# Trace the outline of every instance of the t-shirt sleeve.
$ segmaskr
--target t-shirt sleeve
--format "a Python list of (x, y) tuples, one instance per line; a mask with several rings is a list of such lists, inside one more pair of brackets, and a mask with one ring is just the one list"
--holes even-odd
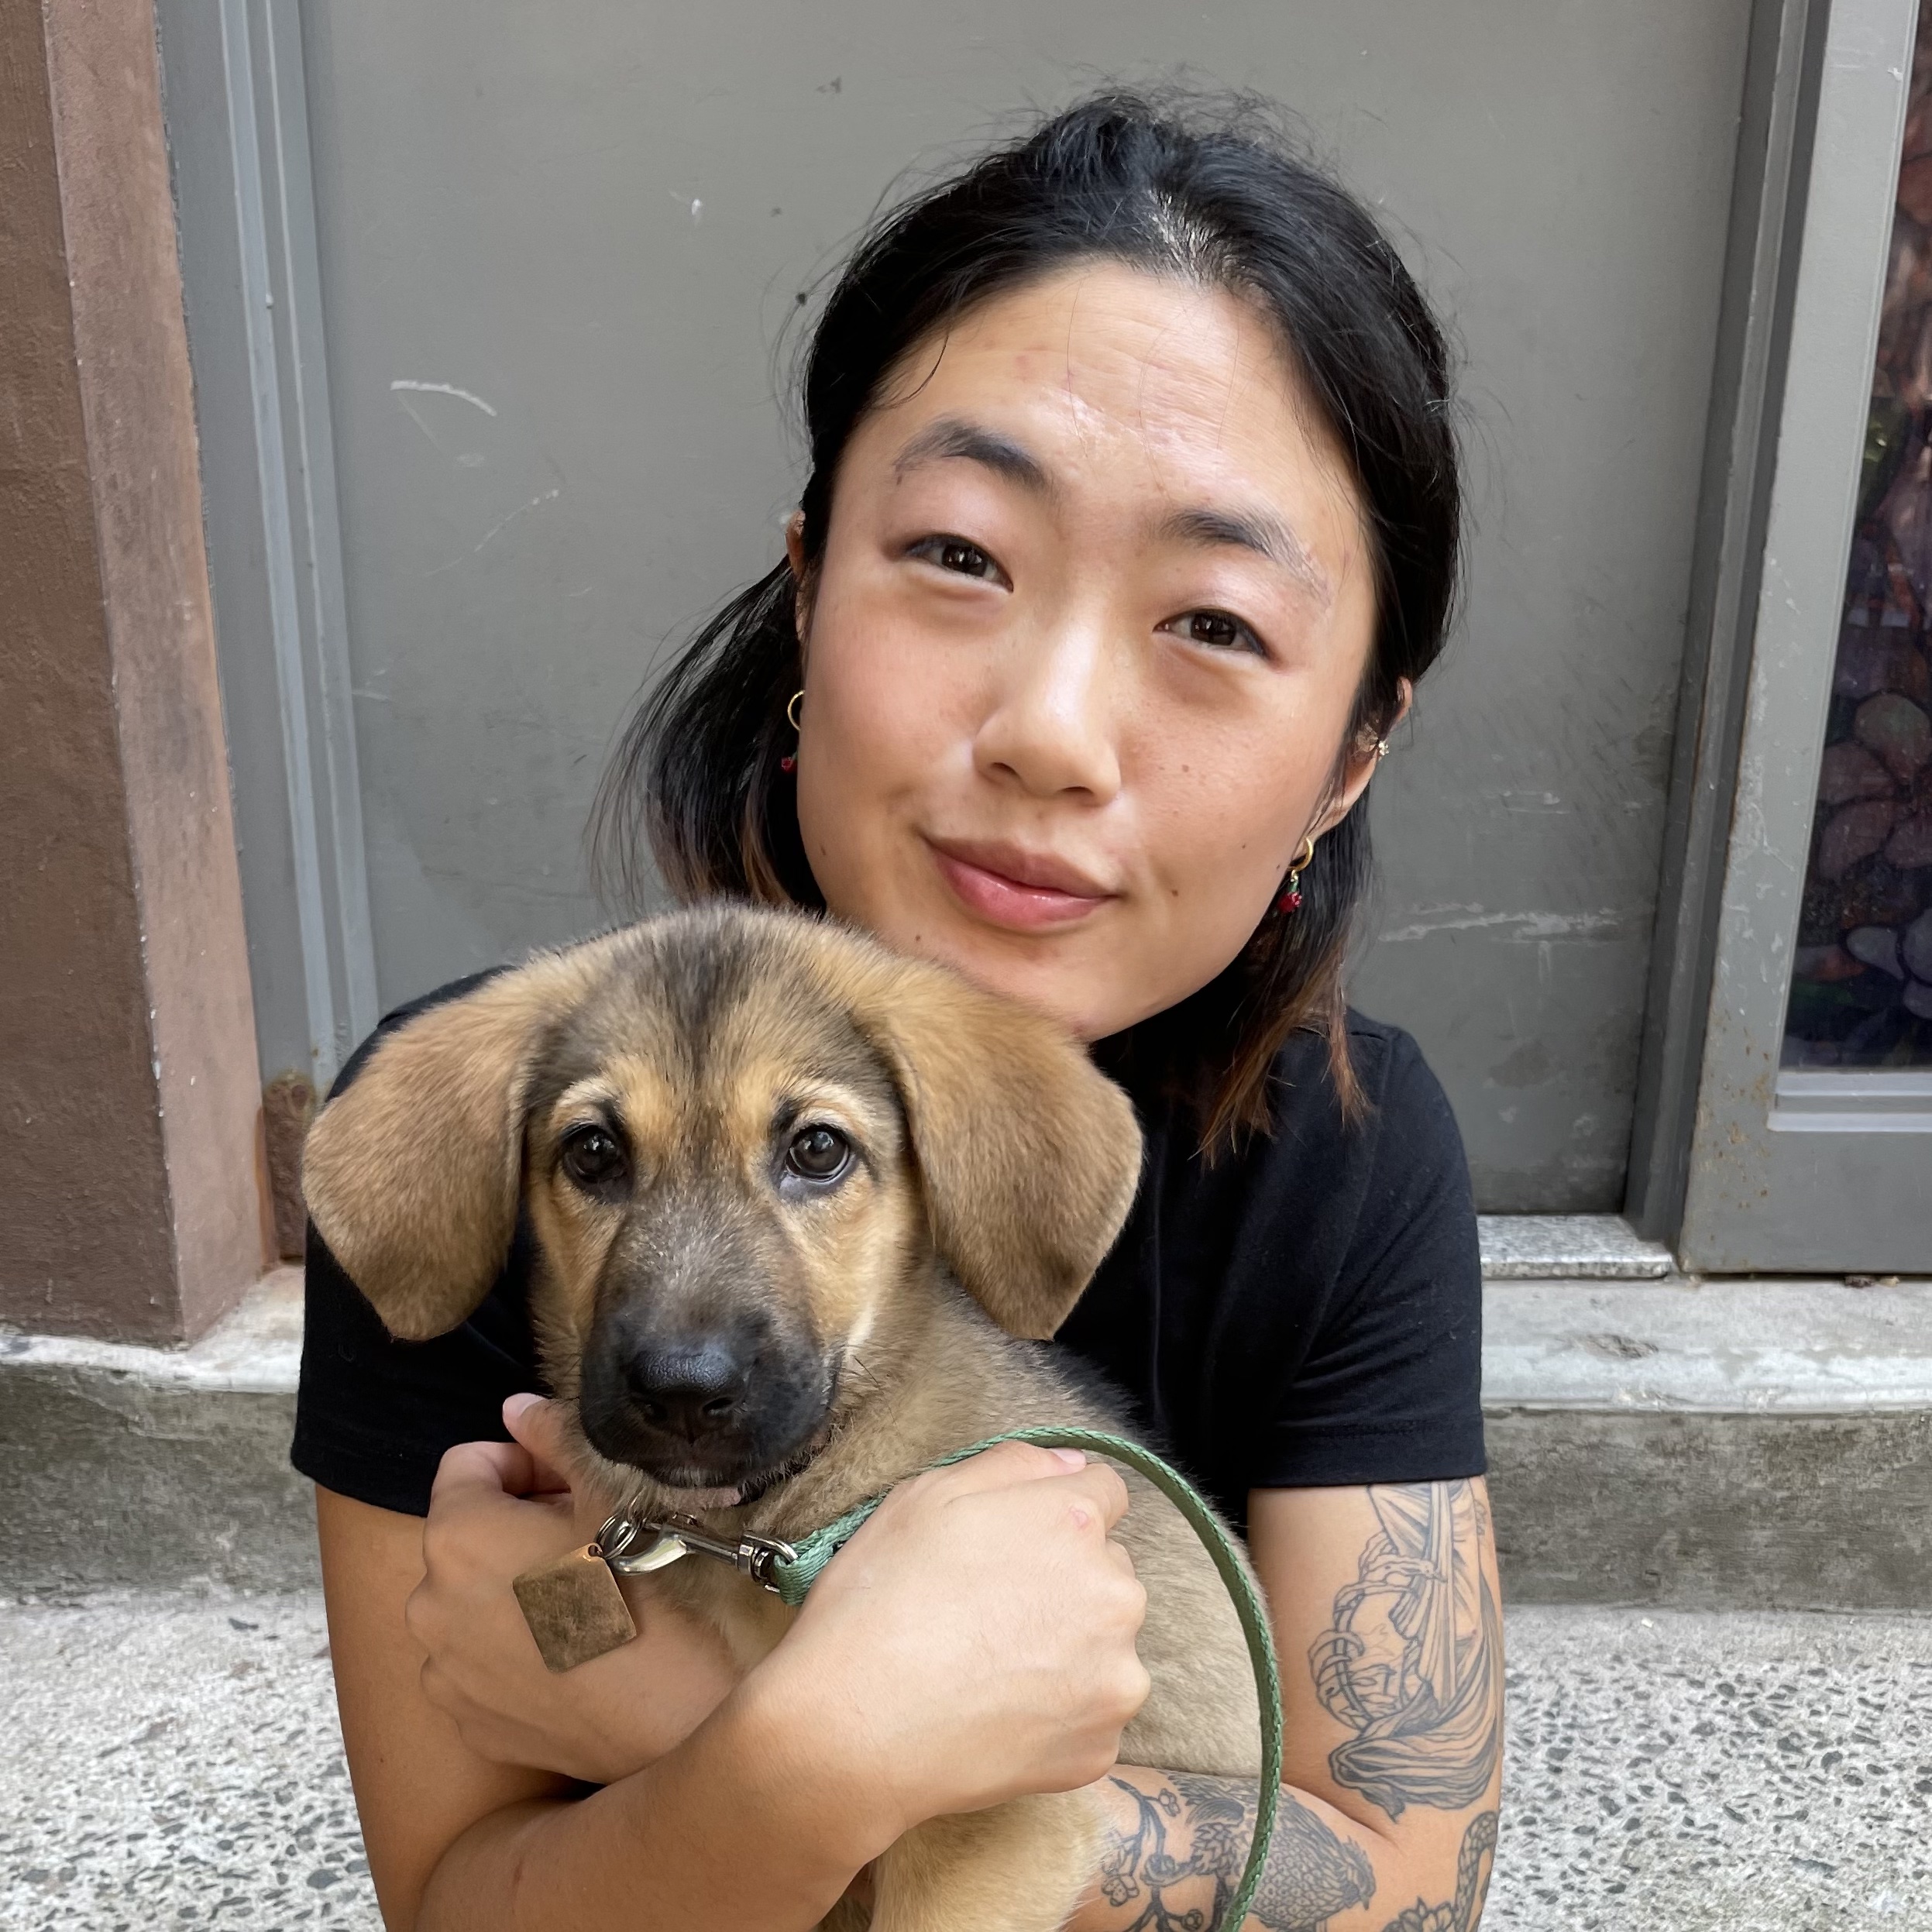
[(304, 1335), (291, 1460), (297, 1470), (325, 1488), (377, 1507), (419, 1516), (427, 1513), (431, 1488), (443, 1453), (461, 1442), (507, 1439), (500, 1411), (508, 1394), (541, 1387), (532, 1365), (527, 1322), (511, 1269), (476, 1315), (452, 1332), (425, 1342), (393, 1339), (311, 1226), (307, 1242)]
[(1353, 1198), (1353, 1219), (1336, 1230), (1338, 1249), (1325, 1305), (1296, 1374), (1280, 1388), (1253, 1444), (1254, 1487), (1315, 1487), (1437, 1480), (1480, 1475), (1486, 1468), (1480, 1401), (1482, 1283), (1474, 1208), (1463, 1148), (1447, 1098), (1411, 1039), (1392, 1028), (1381, 1033), (1382, 1065), (1361, 1153), (1344, 1192)]
[[(431, 1485), (444, 1452), (461, 1442), (508, 1439), (500, 1420), (501, 1401), (511, 1393), (538, 1389), (527, 1305), (528, 1232), (521, 1228), (497, 1284), (471, 1318), (452, 1332), (424, 1342), (396, 1340), (311, 1225), (307, 1236), (304, 1335), (291, 1459), (297, 1470), (325, 1487), (360, 1501), (406, 1514), (426, 1514)], [(345, 1066), (334, 1088), (338, 1093), (356, 1077), (377, 1040), (430, 1006), (471, 989), (484, 975), (459, 982), (388, 1016)]]

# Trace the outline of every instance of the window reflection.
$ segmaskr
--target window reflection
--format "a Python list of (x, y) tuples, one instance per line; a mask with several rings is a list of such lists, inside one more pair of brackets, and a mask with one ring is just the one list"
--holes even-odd
[(1783, 1058), (1788, 1067), (1867, 1068), (1932, 1066), (1932, 9), (1926, 9), (1919, 30), (1862, 482), (1794, 964)]

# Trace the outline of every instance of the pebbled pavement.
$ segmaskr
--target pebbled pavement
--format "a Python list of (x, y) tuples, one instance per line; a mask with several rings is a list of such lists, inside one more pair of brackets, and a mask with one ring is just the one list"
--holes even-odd
[(1932, 1910), (1932, 1617), (1529, 1608), (1509, 1614), (1508, 1733), (1502, 1827), (1486, 1932), (1619, 1932), (1625, 1927), (1727, 1932), (1917, 1932)]
[[(1695, 1614), (1529, 1607), (1509, 1614), (1510, 1751), (1501, 1843), (1484, 1932), (1907, 1932), (1932, 1914), (1932, 1617)], [(0, 1926), (9, 1932), (153, 1932), (226, 1926), (250, 1932), (304, 1926), (380, 1932), (335, 1728), (320, 1600), (314, 1596), (147, 1596), (95, 1600), (78, 1606), (0, 1605)], [(1368, 1923), (1394, 1920), (1407, 1900), (1386, 1899)]]

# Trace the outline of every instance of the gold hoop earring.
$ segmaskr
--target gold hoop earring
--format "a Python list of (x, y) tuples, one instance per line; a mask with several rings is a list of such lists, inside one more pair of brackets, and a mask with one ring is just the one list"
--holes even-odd
[(1300, 882), (1301, 874), (1313, 860), (1316, 844), (1312, 835), (1305, 835), (1303, 844), (1291, 861), (1284, 888), (1276, 903), (1276, 912), (1285, 914), (1298, 910), (1302, 903)]
[[(802, 689), (793, 694), (786, 707), (786, 716), (795, 734), (799, 729), (798, 708), (805, 693)], [(797, 762), (796, 754), (795, 750), (782, 755), (779, 761), (781, 771), (788, 774), (795, 772)]]

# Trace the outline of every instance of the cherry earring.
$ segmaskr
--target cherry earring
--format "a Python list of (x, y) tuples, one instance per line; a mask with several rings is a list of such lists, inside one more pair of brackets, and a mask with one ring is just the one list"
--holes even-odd
[(1301, 873), (1312, 861), (1315, 852), (1315, 842), (1311, 836), (1307, 836), (1291, 863), (1284, 889), (1276, 902), (1275, 909), (1278, 913), (1285, 914), (1298, 910), (1302, 903), (1302, 895), (1299, 889)]

